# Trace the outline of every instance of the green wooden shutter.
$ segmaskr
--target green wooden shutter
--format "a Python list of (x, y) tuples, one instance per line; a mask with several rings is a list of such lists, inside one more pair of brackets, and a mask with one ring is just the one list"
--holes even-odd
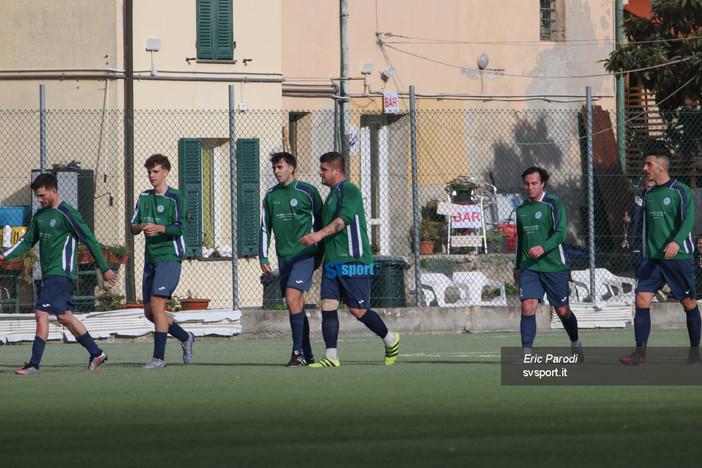
[(197, 10), (197, 57), (201, 59), (232, 60), (234, 47), (233, 36), (233, 15), (232, 0), (197, 0), (196, 8)]
[(216, 27), (214, 32), (215, 48), (215, 58), (221, 60), (233, 60), (233, 23), (232, 0), (216, 0), (216, 9), (215, 13)]
[(212, 0), (197, 0), (196, 4), (197, 22), (197, 59), (215, 59), (214, 37), (213, 33), (215, 26), (213, 23), (213, 15)]
[(260, 206), (259, 139), (238, 139), (236, 143), (238, 194), (238, 210), (237, 214), (238, 224), (238, 255), (244, 257), (258, 255), (258, 232), (260, 228)]
[(202, 257), (202, 234), (203, 230), (202, 223), (202, 143), (200, 139), (182, 138), (179, 142), (179, 189), (184, 195), (187, 205), (187, 211), (185, 215), (185, 240), (186, 246), (185, 257)]

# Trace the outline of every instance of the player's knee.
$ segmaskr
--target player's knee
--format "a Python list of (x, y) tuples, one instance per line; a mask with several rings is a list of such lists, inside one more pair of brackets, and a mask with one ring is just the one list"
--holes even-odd
[(339, 305), (339, 301), (338, 300), (328, 299), (322, 299), (321, 303), (322, 305), (322, 310), (328, 311), (337, 310)]

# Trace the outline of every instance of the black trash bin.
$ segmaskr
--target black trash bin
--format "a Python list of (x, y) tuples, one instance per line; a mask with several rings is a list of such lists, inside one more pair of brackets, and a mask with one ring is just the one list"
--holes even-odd
[(371, 289), (370, 306), (373, 308), (385, 308), (406, 307), (404, 271), (410, 267), (404, 257), (394, 256), (373, 256), (375, 268)]
[(285, 300), (281, 294), (279, 274), (278, 270), (273, 270), (270, 275), (262, 274), (260, 278), (260, 281), (263, 286), (262, 309), (278, 309), (282, 306), (284, 309), (286, 306)]

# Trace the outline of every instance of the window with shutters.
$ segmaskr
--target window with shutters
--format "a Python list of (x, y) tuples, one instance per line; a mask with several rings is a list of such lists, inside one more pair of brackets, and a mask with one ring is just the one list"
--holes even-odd
[(228, 167), (228, 139), (206, 138), (184, 138), (179, 141), (179, 188), (185, 196), (187, 205), (185, 238), (186, 246), (186, 257), (208, 257), (222, 248), (230, 246), (228, 222), (229, 202), (227, 198), (229, 183), (225, 166)]
[[(229, 162), (229, 140), (214, 138), (184, 138), (179, 140), (179, 188), (185, 196), (187, 205), (185, 234), (186, 250), (186, 258), (200, 258), (213, 256), (230, 257), (231, 245), (230, 199)], [(258, 256), (258, 231), (260, 227), (260, 206), (259, 139), (238, 139), (236, 145), (238, 184), (238, 208), (236, 212), (238, 233), (238, 242), (236, 249), (239, 257)]]
[(196, 8), (197, 20), (197, 60), (233, 60), (233, 50), (235, 46), (233, 39), (233, 23), (232, 0), (197, 0)]
[(258, 139), (238, 139), (236, 143), (238, 186), (238, 253), (240, 257), (258, 256), (258, 234), (260, 227), (260, 163), (259, 158), (260, 152)]

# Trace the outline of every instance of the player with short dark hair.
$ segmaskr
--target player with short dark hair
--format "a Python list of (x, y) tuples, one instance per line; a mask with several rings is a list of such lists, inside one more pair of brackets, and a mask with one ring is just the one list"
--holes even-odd
[(643, 206), (644, 210), (643, 227), (644, 238), (642, 263), (637, 276), (634, 324), (636, 350), (628, 356), (622, 357), (618, 360), (625, 365), (647, 365), (646, 347), (651, 328), (650, 305), (656, 292), (667, 283), (676, 299), (681, 303), (687, 316), (687, 326), (690, 343), (688, 362), (693, 365), (701, 362), (699, 347), (701, 331), (701, 320), (696, 301), (694, 265), (692, 259), (693, 247), (691, 233), (694, 223), (694, 202), (690, 188), (676, 179), (670, 177), (668, 171), (671, 155), (666, 148), (654, 148), (647, 152), (643, 170), (647, 179), (656, 183), (646, 192)]
[[(326, 347), (326, 356), (322, 360), (309, 365), (312, 367), (340, 367), (340, 362), (337, 355), (337, 342), (339, 325), (337, 311), (339, 302), (343, 300), (348, 307), (351, 314), (382, 339), (385, 345), (385, 365), (393, 365), (397, 358), (400, 338), (399, 334), (389, 331), (380, 316), (370, 308), (370, 292), (372, 277), (368, 272), (369, 268), (355, 268), (359, 266), (371, 266), (373, 262), (367, 231), (362, 197), (359, 188), (345, 178), (345, 162), (342, 155), (337, 152), (329, 152), (320, 157), (320, 174), (322, 183), (331, 189), (322, 207), (321, 214), (323, 229), (300, 238), (302, 245), (310, 246), (323, 240), (325, 269), (322, 278), (321, 290), (322, 308), (322, 332)], [(363, 273), (351, 275), (344, 275), (335, 267), (342, 264), (351, 267), (347, 270), (363, 271)]]
[(145, 317), (155, 325), (153, 358), (142, 367), (149, 369), (166, 367), (165, 350), (168, 333), (182, 342), (183, 362), (188, 365), (192, 359), (192, 349), (195, 338), (194, 334), (183, 329), (166, 312), (167, 303), (173, 294), (180, 278), (181, 264), (185, 251), (184, 231), (185, 227), (186, 200), (181, 191), (168, 186), (166, 179), (170, 171), (171, 166), (167, 157), (161, 154), (154, 154), (147, 159), (144, 165), (153, 189), (147, 190), (140, 194), (131, 223), (131, 231), (134, 236), (142, 232), (146, 235), (145, 256), (142, 290)]
[(318, 245), (302, 246), (299, 241), (301, 237), (320, 228), (320, 213), (322, 201), (316, 187), (295, 179), (296, 159), (292, 154), (285, 152), (271, 154), (270, 161), (278, 184), (267, 191), (262, 202), (262, 218), (259, 236), (259, 258), (261, 268), (264, 274), (272, 274), (268, 258), (271, 233), (275, 236), (279, 270), (280, 288), (288, 306), (293, 345), (291, 357), (287, 367), (299, 367), (314, 362), (309, 337), (309, 326), (308, 319), (304, 311), (304, 292), (310, 290), (317, 257), (321, 250)]
[(536, 332), (536, 309), (545, 292), (549, 302), (555, 309), (570, 339), (572, 352), (578, 355), (578, 361), (582, 363), (583, 357), (582, 345), (579, 339), (577, 319), (569, 307), (569, 267), (568, 258), (563, 244), (567, 234), (565, 209), (559, 197), (544, 191), (549, 175), (545, 169), (533, 166), (523, 172), (522, 177), (527, 199), (517, 207), (517, 242), (514, 272), (514, 278), (519, 286), (522, 313), (520, 327), (523, 354), (531, 354)]
[(58, 196), (56, 177), (50, 173), (42, 173), (30, 185), (42, 207), (34, 214), (27, 232), (16, 244), (0, 256), (1, 262), (18, 256), (29, 250), (38, 242), (43, 283), (41, 292), (38, 297), (35, 311), (36, 321), (36, 334), (32, 349), (32, 356), (23, 368), (17, 370), (15, 374), (22, 375), (37, 374), (48, 336), (49, 315), (56, 315), (58, 322), (67, 328), (90, 354), (89, 364), (85, 371), (95, 371), (103, 363), (107, 361), (107, 355), (95, 342), (83, 324), (73, 314), (75, 305), (71, 296), (72, 285), (76, 275), (77, 242), (81, 241), (89, 248), (107, 282), (114, 286), (116, 275), (107, 264), (99, 244), (83, 220), (81, 214)]

